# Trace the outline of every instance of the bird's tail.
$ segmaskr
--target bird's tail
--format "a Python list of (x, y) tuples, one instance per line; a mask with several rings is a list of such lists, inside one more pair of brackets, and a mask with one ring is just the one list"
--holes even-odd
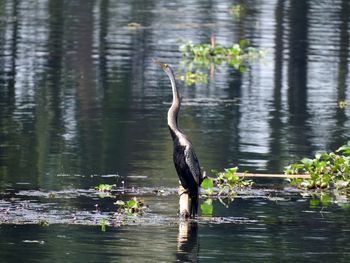
[(190, 216), (191, 218), (195, 218), (197, 216), (198, 212), (199, 199), (198, 190), (191, 196), (190, 195), (191, 201)]

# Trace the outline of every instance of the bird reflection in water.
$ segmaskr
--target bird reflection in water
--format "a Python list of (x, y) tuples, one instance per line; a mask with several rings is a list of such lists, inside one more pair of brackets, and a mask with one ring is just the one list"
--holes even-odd
[(194, 221), (184, 220), (180, 220), (179, 224), (178, 237), (177, 239), (178, 243), (178, 247), (176, 255), (177, 261), (184, 262), (198, 262), (199, 245), (198, 234), (198, 223)]

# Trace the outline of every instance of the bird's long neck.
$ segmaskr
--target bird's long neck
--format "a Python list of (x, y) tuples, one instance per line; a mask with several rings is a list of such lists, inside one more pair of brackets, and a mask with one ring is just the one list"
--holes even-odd
[(180, 108), (180, 97), (179, 93), (177, 89), (175, 78), (173, 73), (171, 69), (169, 67), (166, 73), (167, 73), (169, 77), (171, 82), (173, 99), (172, 104), (168, 111), (167, 119), (168, 121), (168, 125), (171, 131), (175, 133), (177, 135), (182, 132), (179, 130), (178, 123), (178, 115)]

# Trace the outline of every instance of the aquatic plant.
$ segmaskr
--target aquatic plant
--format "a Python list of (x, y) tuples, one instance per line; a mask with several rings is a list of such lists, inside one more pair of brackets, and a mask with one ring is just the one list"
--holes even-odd
[(242, 188), (249, 187), (253, 185), (253, 181), (242, 178), (235, 174), (239, 168), (235, 167), (233, 168), (228, 168), (221, 172), (214, 170), (210, 171), (217, 177), (213, 178), (208, 177), (204, 179), (201, 185), (202, 189), (204, 189), (206, 195), (211, 196), (211, 195), (224, 196), (236, 196), (235, 188)]
[(246, 65), (250, 63), (251, 64), (264, 57), (267, 51), (266, 49), (258, 49), (253, 47), (249, 47), (247, 39), (243, 39), (229, 47), (225, 47), (215, 43), (215, 40), (212, 36), (211, 43), (206, 43), (194, 44), (189, 41), (180, 43), (179, 50), (181, 52), (183, 57), (180, 63), (185, 70), (186, 73), (181, 77), (187, 84), (191, 85), (194, 83), (206, 83), (207, 79), (204, 75), (208, 76), (209, 75), (202, 72), (196, 71), (196, 69), (210, 69), (211, 73), (213, 73), (214, 67), (225, 63), (242, 73), (246, 70)]
[[(215, 175), (215, 178), (207, 177), (202, 181), (201, 187), (204, 191), (204, 196), (206, 196), (207, 200), (201, 204), (200, 208), (203, 216), (211, 216), (213, 212), (212, 198), (217, 198), (221, 204), (227, 207), (233, 201), (236, 196), (236, 192), (237, 188), (245, 188), (250, 187), (254, 184), (252, 180), (248, 180), (238, 176), (236, 173), (238, 169), (236, 166), (232, 168), (228, 168), (221, 172), (214, 170), (210, 171)], [(226, 199), (226, 201), (223, 200)]]
[(207, 200), (202, 203), (200, 207), (202, 215), (205, 216), (211, 216), (213, 213), (213, 207), (212, 200), (213, 199), (209, 198)]
[(133, 197), (133, 198), (125, 202), (121, 200), (115, 201), (117, 202), (113, 203), (119, 206), (118, 212), (122, 214), (135, 215), (142, 215), (148, 208), (148, 206), (146, 206), (144, 201), (145, 200), (141, 199), (140, 200), (135, 197)]
[(248, 42), (245, 38), (236, 43), (229, 47), (224, 47), (220, 45), (214, 43), (208, 44), (194, 44), (191, 42), (185, 42), (180, 45), (179, 49), (183, 56), (198, 62), (202, 65), (209, 65), (205, 62), (210, 62), (216, 64), (220, 64), (225, 61), (231, 66), (237, 69), (242, 66), (244, 62), (251, 61), (258, 59), (262, 57), (266, 54), (266, 50), (264, 49), (259, 50), (253, 47), (248, 47)]
[(317, 153), (314, 159), (304, 158), (300, 162), (291, 164), (285, 168), (285, 174), (306, 174), (310, 175), (310, 179), (287, 179), (291, 185), (304, 189), (325, 189), (330, 188), (350, 190), (350, 141), (345, 145), (344, 145), (334, 152), (326, 153)]
[(214, 190), (213, 191), (214, 187), (214, 179), (208, 177), (206, 178), (202, 181), (201, 188), (205, 191), (206, 195), (211, 196), (213, 194)]

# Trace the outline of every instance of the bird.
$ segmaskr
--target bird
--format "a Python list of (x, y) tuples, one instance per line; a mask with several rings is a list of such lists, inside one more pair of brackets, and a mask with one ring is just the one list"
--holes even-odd
[(173, 100), (167, 114), (167, 122), (173, 143), (173, 157), (174, 165), (178, 175), (180, 183), (187, 193), (191, 200), (189, 215), (182, 215), (185, 217), (195, 218), (198, 214), (199, 192), (199, 188), (203, 180), (203, 176), (201, 170), (200, 165), (193, 146), (191, 142), (185, 134), (180, 129), (178, 123), (178, 119), (181, 102), (180, 95), (176, 83), (174, 74), (172, 68), (166, 64), (158, 63), (163, 71), (168, 75), (171, 83)]

